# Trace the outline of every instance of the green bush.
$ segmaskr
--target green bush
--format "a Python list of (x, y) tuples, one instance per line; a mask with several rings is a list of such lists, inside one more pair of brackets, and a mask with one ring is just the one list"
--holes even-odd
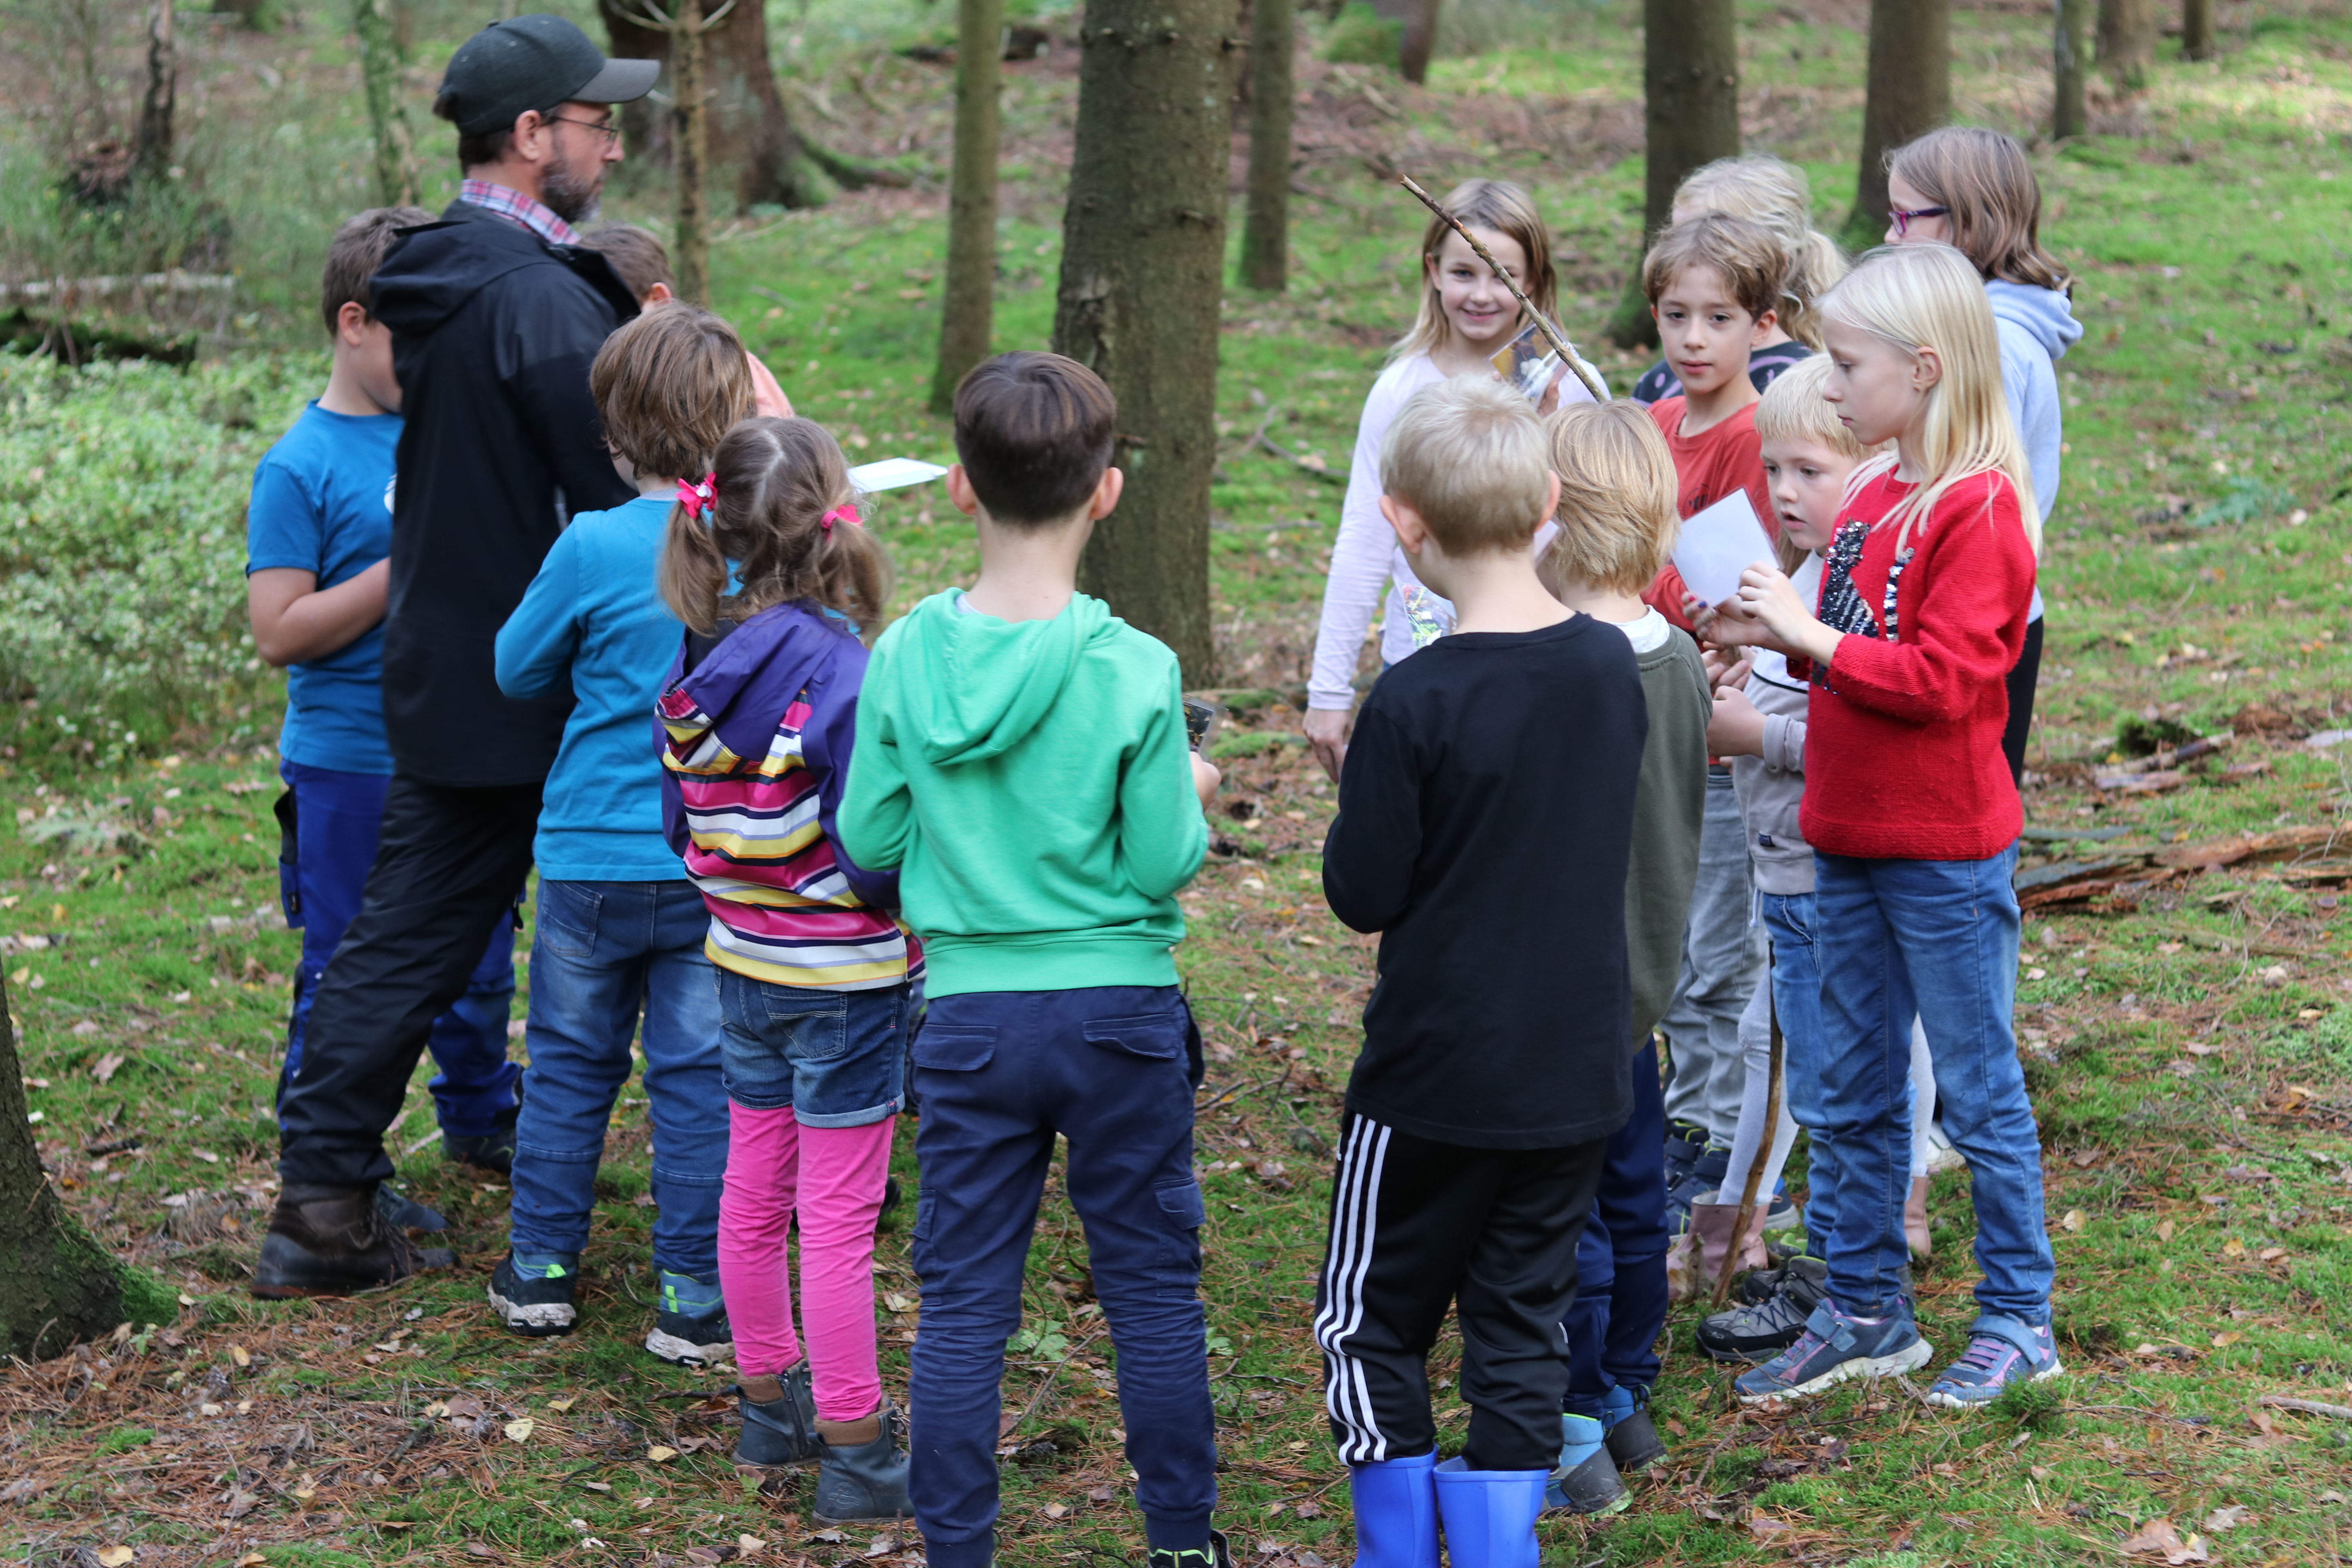
[(18, 703), (14, 722), (21, 742), (45, 731), (68, 749), (114, 757), (159, 747), (182, 726), (217, 722), (277, 679), (255, 658), (243, 611), (244, 509), (254, 466), (324, 379), (322, 363), (313, 355), (252, 357), (179, 370), (143, 362), (103, 363), (71, 371), (45, 359), (0, 354), (0, 689)]
[(1349, 0), (1326, 30), (1322, 52), (1325, 58), (1331, 62), (1378, 66), (1392, 70), (1399, 68), (1402, 23), (1381, 18), (1365, 0)]

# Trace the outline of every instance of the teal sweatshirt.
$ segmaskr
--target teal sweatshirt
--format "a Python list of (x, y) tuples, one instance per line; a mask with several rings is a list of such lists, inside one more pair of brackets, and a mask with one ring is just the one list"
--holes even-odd
[(1200, 868), (1208, 831), (1191, 778), (1178, 659), (1164, 645), (1112, 616), (1103, 602), (1079, 594), (1054, 620), (1010, 622), (970, 610), (958, 589), (927, 598), (878, 638), (860, 697), (855, 750), (836, 826), (840, 844), (861, 868), (901, 870), (902, 916), (923, 940), (929, 995), (1177, 984), (1171, 950), (1186, 928), (1173, 896)]

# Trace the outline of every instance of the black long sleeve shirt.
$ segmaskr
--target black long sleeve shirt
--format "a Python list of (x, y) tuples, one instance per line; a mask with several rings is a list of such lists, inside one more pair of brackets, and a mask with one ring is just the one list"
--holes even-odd
[(1381, 932), (1378, 981), (1364, 1016), (1365, 1040), (1348, 1089), (1349, 1109), (1419, 1137), (1466, 1145), (1513, 1148), (1560, 1147), (1612, 1133), (1630, 1113), (1630, 984), (1623, 909), (1633, 805), (1648, 720), (1634, 653), (1619, 629), (1581, 615), (1537, 633), (1463, 633), (1443, 638), (1382, 675), (1359, 717), (1339, 784), (1339, 811), (1325, 844), (1324, 887), (1332, 911), (1353, 930)]

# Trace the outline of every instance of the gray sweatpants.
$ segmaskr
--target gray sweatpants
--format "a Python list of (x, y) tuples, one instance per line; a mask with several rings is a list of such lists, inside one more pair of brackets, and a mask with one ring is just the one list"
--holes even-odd
[(1667, 1038), (1671, 1067), (1664, 1107), (1668, 1119), (1706, 1127), (1711, 1142), (1730, 1144), (1738, 1130), (1747, 1074), (1739, 1040), (1739, 1020), (1766, 973), (1766, 931), (1755, 915), (1754, 888), (1745, 834), (1732, 779), (1711, 771), (1707, 778), (1697, 875), (1687, 921), (1682, 972), (1660, 1027)]

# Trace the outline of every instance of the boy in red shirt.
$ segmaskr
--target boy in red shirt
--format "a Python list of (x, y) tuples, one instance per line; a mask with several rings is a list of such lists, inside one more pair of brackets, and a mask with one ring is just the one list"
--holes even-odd
[[(1768, 535), (1774, 517), (1753, 417), (1759, 395), (1748, 374), (1750, 352), (1772, 334), (1791, 264), (1780, 243), (1759, 223), (1727, 214), (1706, 214), (1669, 228), (1644, 258), (1642, 280), (1682, 394), (1650, 405), (1674, 460), (1679, 515), (1685, 519), (1743, 489)], [(1669, 1234), (1685, 1230), (1693, 1201), (1711, 1201), (1725, 1181), (1745, 1089), (1746, 1070), (1738, 1039), (1738, 1022), (1766, 970), (1760, 930), (1751, 922), (1752, 876), (1729, 767), (1709, 763), (1697, 877), (1690, 904), (1679, 979), (1659, 1026), (1666, 1037), (1672, 1068), (1664, 1096)], [(1669, 563), (1642, 597), (1685, 632), (1683, 578)], [(1774, 1196), (1767, 1225), (1793, 1224), (1796, 1211), (1785, 1197)], [(1759, 539), (1759, 559), (1769, 558), (1769, 540)]]

